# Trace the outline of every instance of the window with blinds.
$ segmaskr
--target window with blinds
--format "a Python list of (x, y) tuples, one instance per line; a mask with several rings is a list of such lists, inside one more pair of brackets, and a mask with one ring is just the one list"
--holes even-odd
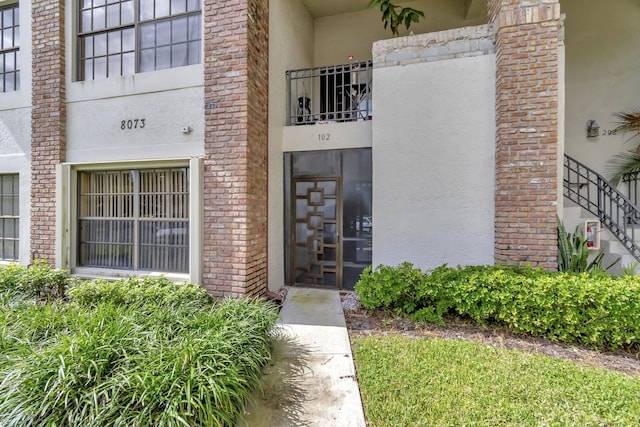
[(7, 174), (5, 175), (0, 175), (0, 259), (7, 261), (19, 261), (19, 174)]
[(78, 266), (175, 273), (188, 273), (189, 262), (189, 195), (188, 168), (84, 171), (78, 173)]

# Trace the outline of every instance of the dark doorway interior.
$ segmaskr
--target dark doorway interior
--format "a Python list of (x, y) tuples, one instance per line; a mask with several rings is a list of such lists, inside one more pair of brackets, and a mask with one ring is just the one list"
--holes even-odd
[(287, 283), (291, 285), (317, 286), (351, 290), (357, 281), (363, 269), (371, 264), (373, 219), (372, 214), (371, 149), (351, 149), (285, 153), (285, 212)]

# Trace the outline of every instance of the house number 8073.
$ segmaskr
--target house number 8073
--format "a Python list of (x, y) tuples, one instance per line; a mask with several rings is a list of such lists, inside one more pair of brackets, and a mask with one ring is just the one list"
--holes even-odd
[(120, 128), (123, 130), (130, 129), (128, 130), (135, 129), (143, 129), (145, 126), (145, 119), (131, 119), (127, 120), (121, 120)]

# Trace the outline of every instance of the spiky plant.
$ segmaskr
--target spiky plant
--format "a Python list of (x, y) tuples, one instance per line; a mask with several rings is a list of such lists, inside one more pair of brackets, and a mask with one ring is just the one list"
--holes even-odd
[(588, 262), (589, 250), (586, 239), (578, 225), (573, 233), (567, 232), (563, 222), (557, 216), (558, 250), (558, 270), (562, 272), (566, 271), (580, 273), (584, 272), (589, 273), (604, 273), (620, 261), (620, 257), (605, 268), (602, 264), (605, 255), (604, 250), (600, 251), (591, 262)]
[[(615, 186), (620, 184), (625, 175), (633, 173), (640, 173), (640, 143), (634, 148), (617, 154), (608, 161), (607, 170), (611, 183)], [(632, 134), (625, 142), (631, 141), (640, 135), (640, 106), (638, 108), (622, 112), (614, 113), (614, 117), (617, 118), (615, 132), (630, 133)]]

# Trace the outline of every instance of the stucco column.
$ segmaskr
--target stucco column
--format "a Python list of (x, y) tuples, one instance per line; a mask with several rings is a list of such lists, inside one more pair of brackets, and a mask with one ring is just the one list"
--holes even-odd
[(500, 263), (540, 266), (552, 270), (557, 269), (557, 240), (556, 221), (558, 194), (558, 153), (559, 85), (558, 51), (561, 20), (559, 0), (488, 0), (489, 21), (494, 24), (496, 35), (496, 163), (495, 216), (495, 262)]
[[(44, 259), (53, 264), (55, 260), (56, 236), (56, 165), (65, 161), (66, 141), (65, 57), (65, 0), (50, 1), (46, 0), (33, 0), (32, 5), (32, 112), (31, 167), (32, 175), (31, 198), (31, 258)], [(20, 11), (26, 13), (30, 11)]]
[(216, 297), (262, 294), (267, 288), (267, 227), (268, 73), (268, 0), (206, 0), (203, 7), (204, 37), (204, 73), (205, 77), (204, 98), (205, 130), (204, 190), (203, 286)]

